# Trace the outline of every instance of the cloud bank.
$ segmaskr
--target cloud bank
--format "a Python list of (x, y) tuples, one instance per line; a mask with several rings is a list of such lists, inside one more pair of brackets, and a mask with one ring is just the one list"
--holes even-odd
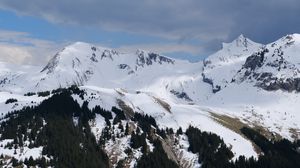
[(53, 56), (55, 52), (56, 52), (63, 47), (64, 43), (57, 43), (50, 41), (33, 38), (27, 33), (25, 32), (21, 32), (2, 30), (0, 28), (0, 61), (8, 62), (16, 64), (37, 64), (35, 65), (45, 64), (48, 59)]
[[(166, 44), (161, 46), (156, 50), (173, 50), (177, 48), (197, 54), (195, 46), (188, 46), (185, 41), (190, 40), (200, 45), (198, 51), (204, 53), (215, 50), (220, 47), (221, 41), (229, 41), (241, 34), (243, 34), (257, 42), (266, 43), (273, 41), (287, 34), (294, 33), (300, 33), (300, 22), (297, 20), (300, 15), (300, 0), (194, 0), (173, 0), (169, 1), (159, 0), (113, 0), (109, 1), (105, 0), (53, 0), (49, 1), (33, 0), (20, 1), (18, 0), (0, 0), (0, 9), (13, 11), (18, 14), (39, 17), (58, 25), (75, 25), (83, 27), (92, 27), (112, 31), (127, 32), (160, 37), (171, 41), (171, 44)], [(50, 44), (49, 42), (39, 41), (36, 43), (34, 38), (29, 40), (37, 46), (38, 43), (44, 47)], [(153, 43), (147, 46), (140, 44), (145, 48), (154, 47)], [(23, 34), (21, 36), (27, 36)]]
[(300, 13), (300, 1), (296, 0), (230, 0), (191, 0), (187, 1), (179, 0), (166, 1), (156, 0), (115, 0), (111, 1), (103, 0), (53, 0), (49, 1), (31, 0), (22, 1), (16, 0), (2, 0), (0, 3), (0, 8), (12, 10), (20, 14), (24, 14), (41, 17), (55, 23), (64, 24), (75, 24), (85, 26), (92, 26), (104, 28), (110, 30), (134, 32), (159, 36), (171, 39), (183, 40), (187, 38), (194, 38), (203, 40), (230, 39), (242, 33), (260, 41), (266, 42), (280, 37), (288, 33), (294, 33), (300, 31), (300, 24), (297, 20)]

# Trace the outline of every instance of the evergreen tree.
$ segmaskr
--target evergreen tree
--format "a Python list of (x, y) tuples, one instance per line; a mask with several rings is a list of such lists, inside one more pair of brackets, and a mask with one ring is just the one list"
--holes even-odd
[(17, 167), (19, 165), (18, 160), (13, 157), (11, 161), (12, 162), (12, 166), (15, 167)]
[(154, 149), (152, 153), (146, 154), (144, 153), (140, 159), (138, 160), (137, 165), (138, 168), (174, 168), (178, 168), (179, 166), (173, 161), (169, 159), (162, 146), (161, 142), (157, 140), (158, 141), (154, 141)]
[(127, 121), (125, 131), (125, 135), (129, 135), (129, 126)]
[[(49, 166), (56, 167), (108, 167), (108, 159), (105, 153), (101, 149), (97, 143), (95, 138), (92, 133), (88, 122), (95, 117), (94, 113), (88, 109), (88, 103), (84, 102), (82, 107), (73, 99), (68, 91), (63, 91), (63, 92), (55, 94), (51, 97), (45, 100), (39, 105), (35, 107), (26, 107), (18, 111), (13, 112), (8, 115), (9, 120), (2, 122), (0, 128), (1, 139), (14, 139), (14, 142), (12, 142), (11, 147), (20, 147), (27, 136), (27, 130), (31, 130), (28, 136), (30, 143), (29, 148), (31, 148), (43, 146), (42, 154), (44, 155), (51, 156), (50, 164), (46, 163), (44, 159), (34, 159), (31, 157), (23, 162), (28, 166), (34, 166), (39, 165), (39, 167), (45, 167)], [(79, 116), (79, 121), (78, 126), (74, 126), (73, 119), (74, 116)], [(43, 124), (45, 121), (46, 125)]]
[(182, 135), (183, 133), (182, 128), (180, 126), (176, 133), (178, 135)]

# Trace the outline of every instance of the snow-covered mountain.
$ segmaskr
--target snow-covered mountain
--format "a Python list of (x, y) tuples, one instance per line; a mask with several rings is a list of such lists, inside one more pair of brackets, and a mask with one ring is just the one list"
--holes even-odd
[(253, 42), (253, 41), (241, 35), (239, 37), (230, 43), (223, 43), (222, 49), (205, 59), (204, 64), (203, 74), (203, 78), (205, 78), (207, 82), (211, 84), (215, 92), (216, 92), (225, 87), (232, 81), (233, 77), (242, 66), (245, 62), (248, 57), (264, 45)]
[[(39, 87), (43, 88), (47, 87), (45, 83), (56, 82), (51, 84), (54, 87), (71, 85), (72, 84), (80, 85), (91, 84), (106, 87), (112, 87), (125, 86), (123, 81), (126, 81), (130, 78), (141, 75), (149, 69), (158, 68), (165, 66), (172, 67), (175, 63), (175, 61), (169, 58), (153, 53), (148, 53), (144, 51), (137, 50), (136, 53), (127, 54), (123, 54), (111, 49), (96, 47), (86, 43), (77, 42), (67, 47), (53, 57), (41, 72), (44, 76), (41, 81), (38, 82)], [(131, 84), (127, 86), (133, 85)]]
[[(5, 63), (0, 63), (0, 89), (1, 99), (0, 108), (4, 110), (4, 114), (12, 110), (21, 108), (27, 105), (34, 105), (45, 99), (37, 96), (22, 96), (28, 92), (38, 92), (68, 87), (72, 85), (77, 85), (87, 93), (85, 100), (89, 102), (89, 108), (93, 108), (98, 105), (105, 109), (110, 110), (114, 105), (128, 112), (136, 112), (153, 116), (160, 127), (170, 127), (176, 129), (180, 127), (185, 129), (190, 125), (196, 126), (202, 130), (212, 132), (222, 137), (227, 145), (230, 146), (236, 158), (241, 155), (248, 157), (252, 156), (257, 157), (258, 153), (253, 147), (253, 143), (240, 134), (239, 129), (244, 126), (249, 126), (260, 131), (269, 138), (277, 138), (300, 139), (300, 114), (296, 111), (300, 103), (299, 90), (300, 92), (300, 78), (299, 74), (300, 62), (300, 35), (294, 34), (283, 37), (273, 43), (265, 45), (254, 42), (242, 35), (230, 43), (224, 43), (222, 49), (211, 55), (204, 60), (196, 63), (170, 58), (156, 53), (139, 50), (132, 53), (123, 53), (113, 49), (105, 48), (82, 42), (77, 42), (64, 48), (53, 57), (45, 67), (22, 66), (18, 67)], [(19, 100), (18, 105), (5, 104), (6, 98), (15, 98)], [(93, 128), (94, 134), (98, 135), (103, 126), (96, 123)], [(77, 96), (73, 96), (81, 105), (83, 101)]]
[(273, 43), (267, 45), (260, 50), (254, 53), (248, 58), (239, 72), (236, 78), (239, 82), (246, 80), (254, 82), (256, 86), (260, 87), (266, 90), (279, 90), (279, 89), (290, 92), (294, 91), (299, 92), (300, 90), (300, 80), (299, 76), (300, 70), (300, 58), (298, 54), (300, 50), (300, 34), (291, 34), (293, 35), (288, 35), (278, 40)]

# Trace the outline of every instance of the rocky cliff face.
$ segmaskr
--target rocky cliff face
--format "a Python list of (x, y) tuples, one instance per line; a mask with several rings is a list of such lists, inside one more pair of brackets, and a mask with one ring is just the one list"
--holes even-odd
[(255, 86), (257, 86), (270, 91), (278, 90), (289, 91), (289, 92), (294, 91), (298, 92), (299, 88), (300, 66), (299, 67), (300, 59), (298, 54), (300, 45), (299, 40), (299, 35), (294, 34), (286, 36), (271, 44), (267, 45), (259, 51), (253, 54), (247, 58), (243, 66), (237, 75), (240, 80), (246, 80), (254, 82)]
[[(291, 140), (300, 138), (300, 114), (298, 110), (300, 102), (299, 92), (300, 88), (300, 35), (295, 34), (284, 37), (271, 44), (263, 45), (254, 42), (242, 36), (230, 43), (224, 43), (223, 48), (203, 61), (192, 63), (186, 61), (170, 58), (156, 53), (138, 50), (132, 53), (123, 53), (115, 50), (78, 42), (66, 47), (52, 58), (47, 65), (43, 67), (15, 66), (0, 62), (0, 107), (2, 111), (1, 118), (11, 111), (23, 109), (23, 107), (39, 105), (43, 100), (51, 97), (70, 86), (76, 85), (75, 93), (81, 93), (71, 95), (78, 103), (77, 107), (86, 106), (83, 111), (89, 109), (91, 110), (97, 106), (109, 111), (114, 107), (123, 110), (126, 115), (126, 119), (120, 119), (123, 126), (127, 123), (132, 125), (132, 129), (136, 129), (139, 123), (130, 119), (136, 114), (148, 115), (154, 118), (160, 129), (156, 130), (171, 128), (176, 131), (180, 126), (184, 131), (191, 125), (204, 131), (213, 133), (220, 136), (233, 153), (234, 157), (244, 156), (248, 158), (252, 156), (257, 157), (253, 144), (241, 134), (240, 130), (244, 125), (262, 132), (272, 138), (284, 137)], [(104, 145), (104, 149), (108, 152), (115, 164), (124, 156), (130, 156), (125, 162), (129, 164), (141, 158), (141, 150), (135, 148), (131, 154), (123, 153), (130, 145), (128, 136), (121, 132), (117, 125), (113, 126), (106, 123), (120, 123), (116, 113), (109, 120), (100, 115), (92, 116), (89, 124), (96, 138), (100, 139), (102, 134), (111, 133), (117, 140), (110, 140)], [(172, 160), (179, 164), (184, 160), (186, 167), (196, 165), (197, 156), (187, 150), (188, 143), (185, 135), (166, 138), (161, 142), (163, 147)], [(151, 151), (154, 143), (146, 141), (147, 145), (146, 151)], [(75, 126), (80, 121), (76, 117), (72, 119)], [(18, 102), (6, 103), (8, 97)], [(139, 132), (138, 137), (132, 136), (139, 139), (143, 132)], [(14, 151), (9, 150), (9, 155), (14, 155)], [(174, 157), (179, 153), (183, 155), (178, 158)]]

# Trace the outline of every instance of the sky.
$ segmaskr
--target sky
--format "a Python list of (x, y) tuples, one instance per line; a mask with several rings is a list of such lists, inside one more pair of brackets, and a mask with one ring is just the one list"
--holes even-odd
[(65, 46), (77, 41), (81, 41), (126, 51), (141, 49), (160, 53), (171, 57), (188, 60), (192, 62), (202, 60), (212, 53), (220, 49), (223, 42), (230, 42), (241, 34), (257, 42), (265, 44), (272, 42), (287, 34), (300, 33), (300, 0), (294, 0), (171, 0), (66, 0), (28, 0), (24, 1), (18, 0), (0, 0), (0, 61), (6, 61), (18, 64), (35, 64), (40, 65), (44, 64), (57, 52)]

